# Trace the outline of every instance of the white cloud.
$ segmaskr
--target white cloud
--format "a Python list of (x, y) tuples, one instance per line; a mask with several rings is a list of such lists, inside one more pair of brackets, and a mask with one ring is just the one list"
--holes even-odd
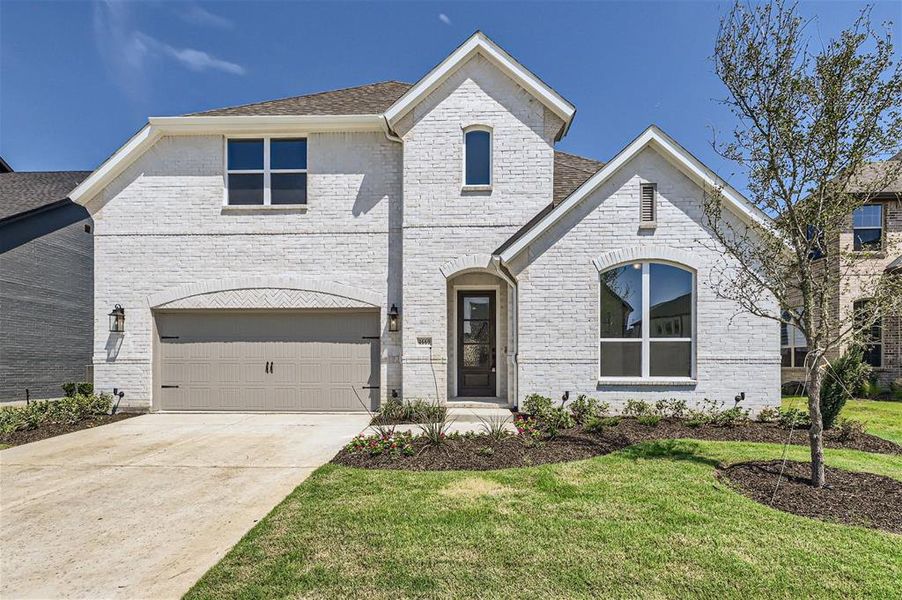
[(141, 32), (134, 32), (135, 39), (147, 49), (149, 55), (161, 55), (174, 59), (183, 66), (193, 71), (217, 70), (236, 75), (243, 75), (247, 72), (241, 65), (217, 58), (204, 51), (191, 48), (177, 48)]
[(234, 27), (234, 23), (226, 17), (213, 13), (197, 4), (192, 3), (182, 10), (179, 10), (177, 14), (183, 20), (192, 24), (223, 29), (230, 29)]
[(144, 98), (149, 90), (146, 67), (149, 62), (155, 60), (172, 60), (183, 67), (196, 72), (214, 70), (235, 75), (243, 75), (247, 71), (241, 65), (221, 59), (207, 52), (193, 48), (179, 48), (142, 32), (133, 25), (128, 3), (109, 0), (95, 3), (93, 23), (95, 43), (111, 74), (118, 85), (134, 98)]
[(451, 25), (452, 23), (450, 18), (444, 13), (439, 13), (438, 17), (440, 21), (446, 25)]

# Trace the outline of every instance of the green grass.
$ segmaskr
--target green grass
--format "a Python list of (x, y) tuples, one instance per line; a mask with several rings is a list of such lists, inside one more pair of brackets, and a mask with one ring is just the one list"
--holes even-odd
[[(780, 457), (780, 445), (679, 441), (647, 443), (585, 461), (488, 472), (399, 472), (362, 470), (330, 465), (320, 468), (266, 517), (193, 587), (187, 598), (350, 597), (387, 598), (534, 597), (685, 598), (898, 597), (902, 570), (902, 536), (808, 519), (770, 509), (732, 491), (714, 478), (715, 463)], [(844, 450), (827, 450), (827, 464), (902, 478), (902, 458)], [(805, 461), (808, 448), (790, 447), (789, 457)]]
[[(858, 420), (865, 424), (865, 430), (869, 433), (889, 440), (902, 445), (902, 402), (863, 400), (849, 400), (840, 412), (840, 417)], [(784, 409), (792, 406), (807, 411), (807, 397), (784, 397), (782, 403)]]

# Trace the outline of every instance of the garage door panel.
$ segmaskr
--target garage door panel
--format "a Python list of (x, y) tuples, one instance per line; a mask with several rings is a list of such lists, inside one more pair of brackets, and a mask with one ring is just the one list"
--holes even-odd
[(159, 347), (160, 385), (175, 385), (179, 388), (158, 388), (160, 408), (164, 410), (235, 410), (274, 411), (361, 410), (359, 397), (375, 408), (379, 391), (362, 388), (379, 384), (379, 339), (363, 339), (379, 334), (379, 313), (358, 311), (334, 312), (315, 311), (266, 313), (228, 311), (205, 313), (164, 313), (156, 316), (161, 337)]

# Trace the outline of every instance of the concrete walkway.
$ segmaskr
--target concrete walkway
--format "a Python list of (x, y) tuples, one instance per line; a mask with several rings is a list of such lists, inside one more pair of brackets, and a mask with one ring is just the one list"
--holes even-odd
[(368, 415), (152, 414), (0, 451), (0, 598), (179, 598), (259, 520), (320, 465), (327, 461), (349, 440), (367, 425)]

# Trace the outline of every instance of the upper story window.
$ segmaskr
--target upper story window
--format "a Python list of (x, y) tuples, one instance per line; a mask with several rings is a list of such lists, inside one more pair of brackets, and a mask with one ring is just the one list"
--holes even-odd
[(826, 248), (824, 231), (814, 225), (809, 224), (806, 229), (806, 239), (810, 242), (812, 242), (809, 252), (808, 260), (817, 260), (825, 256), (825, 248)]
[(264, 138), (231, 139), (227, 140), (227, 205), (302, 205), (307, 203), (307, 140), (303, 138)]
[(650, 262), (641, 262), (613, 268), (601, 273), (600, 302), (600, 378), (691, 378), (693, 371), (693, 324), (695, 308), (694, 276), (692, 272), (670, 264)]
[(863, 299), (853, 302), (853, 317), (855, 330), (860, 336), (860, 345), (863, 352), (863, 359), (865, 363), (878, 368), (882, 366), (882, 320), (880, 316), (873, 313), (875, 309), (872, 300)]
[(492, 167), (492, 134), (490, 128), (479, 126), (474, 126), (464, 130), (464, 186), (489, 186), (493, 183), (491, 179)]
[(853, 250), (858, 251), (879, 251), (882, 247), (883, 219), (883, 206), (879, 204), (866, 204), (857, 208), (853, 212)]
[[(794, 325), (783, 322), (781, 322), (781, 367), (804, 367), (808, 351), (806, 338), (800, 329)], [(788, 321), (789, 315), (788, 311), (783, 311), (783, 318)]]

